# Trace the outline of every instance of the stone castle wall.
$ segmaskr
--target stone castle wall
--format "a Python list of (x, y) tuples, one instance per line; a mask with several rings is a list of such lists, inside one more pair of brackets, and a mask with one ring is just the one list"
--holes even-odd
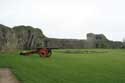
[(0, 51), (4, 51), (19, 50), (29, 49), (33, 49), (41, 47), (58, 48), (120, 48), (125, 47), (122, 42), (118, 41), (111, 41), (106, 38), (103, 34), (97, 34), (89, 33), (87, 34), (87, 38), (86, 40), (70, 39), (60, 39), (52, 38), (48, 38), (44, 35), (40, 29), (31, 27), (32, 26), (18, 26), (11, 28), (8, 27), (3, 25), (0, 25)]

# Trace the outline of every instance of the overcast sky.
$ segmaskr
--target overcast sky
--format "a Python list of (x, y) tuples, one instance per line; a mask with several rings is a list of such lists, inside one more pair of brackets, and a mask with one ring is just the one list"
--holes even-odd
[(103, 33), (107, 38), (111, 40), (115, 40), (122, 41), (123, 37), (125, 37), (125, 0), (0, 0), (0, 24), (3, 24), (11, 27), (19, 25), (29, 25), (38, 28), (40, 28), (46, 36), (54, 38), (69, 38), (84, 39), (86, 38), (86, 34), (91, 32), (94, 33), (98, 34)]

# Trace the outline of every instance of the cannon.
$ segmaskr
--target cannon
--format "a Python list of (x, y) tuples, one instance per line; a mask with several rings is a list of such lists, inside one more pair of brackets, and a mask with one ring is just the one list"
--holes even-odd
[(32, 54), (39, 54), (40, 57), (50, 57), (52, 54), (52, 49), (50, 48), (37, 48), (37, 49), (29, 51), (24, 51), (20, 52), (20, 55), (26, 56), (30, 56)]

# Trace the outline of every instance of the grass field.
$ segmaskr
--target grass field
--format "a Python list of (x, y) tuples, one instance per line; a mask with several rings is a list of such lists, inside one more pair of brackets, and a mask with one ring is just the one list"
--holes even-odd
[(0, 68), (10, 68), (15, 75), (16, 75), (17, 79), (21, 81), (21, 83), (125, 83), (125, 50), (115, 49), (116, 50), (108, 49), (92, 49), (88, 51), (87, 49), (83, 49), (81, 50), (55, 50), (53, 53), (52, 57), (48, 58), (40, 58), (39, 56), (35, 55), (28, 57), (30, 56), (19, 56), (18, 52), (12, 53), (0, 53)]

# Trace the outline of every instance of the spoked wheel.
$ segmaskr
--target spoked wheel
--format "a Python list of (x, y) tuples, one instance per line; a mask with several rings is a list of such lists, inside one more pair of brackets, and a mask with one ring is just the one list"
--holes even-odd
[(52, 53), (51, 53), (50, 49), (46, 48), (41, 48), (39, 51), (40, 58), (41, 57), (50, 57)]

